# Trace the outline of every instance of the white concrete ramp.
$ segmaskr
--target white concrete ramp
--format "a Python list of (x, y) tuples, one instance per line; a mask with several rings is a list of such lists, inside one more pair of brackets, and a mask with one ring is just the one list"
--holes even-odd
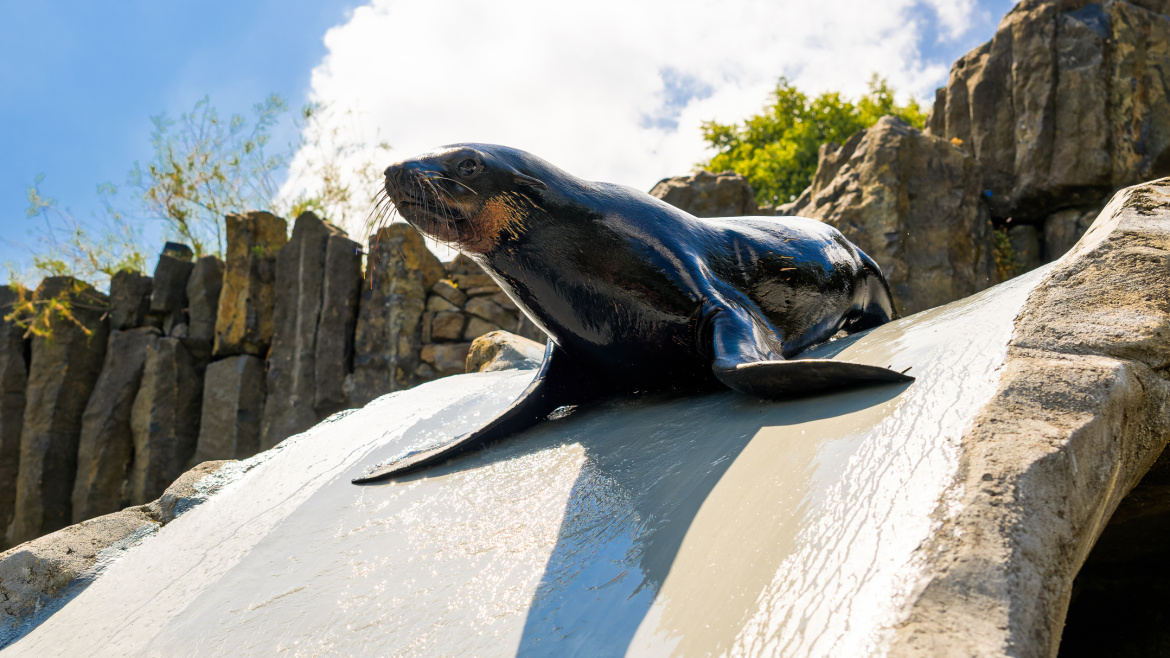
[(993, 395), (1017, 313), (1044, 271), (1037, 271), (974, 297), (818, 348), (817, 355), (909, 370), (918, 381), (787, 402), (766, 402), (730, 392), (683, 398), (649, 397), (588, 407), (464, 459), (385, 485), (358, 487), (348, 482), (366, 466), (477, 426), (501, 410), (532, 376), (532, 371), (457, 376), (382, 398), (360, 411), (340, 414), (267, 454), (240, 479), (131, 550), (74, 599), (6, 650), (6, 655), (312, 656), (327, 655), (692, 655), (734, 653), (795, 656), (855, 656), (882, 652), (922, 571), (917, 549), (930, 537), (958, 469), (961, 437), (973, 413)]

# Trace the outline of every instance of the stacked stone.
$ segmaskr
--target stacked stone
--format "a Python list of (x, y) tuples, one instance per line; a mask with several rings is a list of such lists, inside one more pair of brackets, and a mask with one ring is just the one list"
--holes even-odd
[(309, 211), (296, 218), (291, 239), (280, 251), (276, 260), (273, 338), (267, 366), (267, 400), (264, 407), (260, 445), (265, 450), (290, 436), (308, 429), (327, 416), (347, 407), (344, 380), (352, 371), (355, 329), (361, 280), (361, 248), (342, 231), (320, 219)]
[(469, 259), (461, 255), (444, 265), (446, 276), (433, 285), (427, 298), (422, 319), (420, 362), (415, 375), (422, 381), (464, 372), (472, 341), (490, 332), (504, 330), (543, 343), (546, 337), (519, 309), (491, 278)]
[(361, 289), (360, 311), (356, 327), (353, 373), (345, 381), (346, 394), (352, 405), (362, 406), (383, 394), (412, 387), (424, 380), (419, 374), (422, 327), (428, 292), (446, 274), (441, 263), (430, 251), (417, 231), (404, 224), (393, 224), (379, 230), (370, 240), (366, 280)]
[[(287, 242), (287, 225), (284, 219), (266, 212), (257, 211), (226, 216), (226, 263), (219, 265), (207, 264), (205, 273), (197, 266), (192, 273), (191, 283), (215, 280), (214, 269), (222, 272), (222, 283), (214, 290), (208, 285), (199, 294), (189, 289), (191, 304), (191, 339), (211, 342), (211, 363), (207, 365), (201, 391), (202, 401), (197, 438), (192, 442), (190, 459), (195, 463), (212, 460), (245, 458), (259, 452), (261, 427), (266, 397), (265, 359), (272, 344), (276, 295), (277, 255)], [(150, 479), (144, 474), (142, 482)]]

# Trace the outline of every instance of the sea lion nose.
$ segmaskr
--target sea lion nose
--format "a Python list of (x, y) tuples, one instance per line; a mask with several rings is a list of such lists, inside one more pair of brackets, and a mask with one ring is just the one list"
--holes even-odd
[(401, 185), (404, 167), (402, 162), (389, 165), (384, 172), (385, 180), (389, 183), (396, 185)]

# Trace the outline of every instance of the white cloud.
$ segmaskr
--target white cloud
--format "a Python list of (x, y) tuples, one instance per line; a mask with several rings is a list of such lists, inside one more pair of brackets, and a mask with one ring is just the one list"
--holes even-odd
[[(811, 93), (835, 88), (853, 96), (862, 93), (871, 74), (878, 71), (897, 89), (927, 100), (944, 80), (949, 62), (923, 62), (917, 49), (920, 38), (935, 39), (939, 30), (954, 39), (975, 10), (972, 0), (839, 0), (821, 3), (793, 0), (714, 3), (686, 0), (636, 2), (604, 0), (573, 4), (517, 0), (490, 2), (432, 2), (377, 0), (325, 35), (329, 55), (312, 73), (312, 99), (337, 107), (361, 109), (362, 122), (351, 117), (336, 127), (343, 140), (377, 133), (392, 145), (391, 160), (408, 157), (439, 145), (465, 141), (500, 143), (528, 150), (581, 177), (649, 189), (659, 178), (687, 173), (696, 162), (709, 156), (698, 129), (703, 120), (733, 122), (761, 109), (780, 74)], [(304, 166), (308, 152), (298, 156), (284, 194), (305, 183)]]

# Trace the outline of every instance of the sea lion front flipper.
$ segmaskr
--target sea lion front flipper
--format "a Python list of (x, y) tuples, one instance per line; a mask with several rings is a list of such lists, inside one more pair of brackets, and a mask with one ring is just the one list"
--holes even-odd
[(397, 461), (375, 467), (367, 474), (352, 480), (353, 484), (364, 484), (376, 482), (443, 462), (468, 451), (507, 437), (531, 426), (546, 418), (552, 411), (562, 406), (582, 403), (592, 398), (590, 381), (570, 363), (570, 359), (550, 340), (541, 366), (533, 380), (510, 407), (482, 428), (455, 438), (449, 442), (435, 447), (411, 453)]
[(713, 373), (723, 384), (734, 390), (769, 399), (789, 398), (882, 383), (911, 382), (913, 377), (887, 368), (827, 359), (806, 359), (784, 360), (779, 353), (778, 340), (771, 325), (753, 318), (748, 312), (722, 306), (712, 315)]

